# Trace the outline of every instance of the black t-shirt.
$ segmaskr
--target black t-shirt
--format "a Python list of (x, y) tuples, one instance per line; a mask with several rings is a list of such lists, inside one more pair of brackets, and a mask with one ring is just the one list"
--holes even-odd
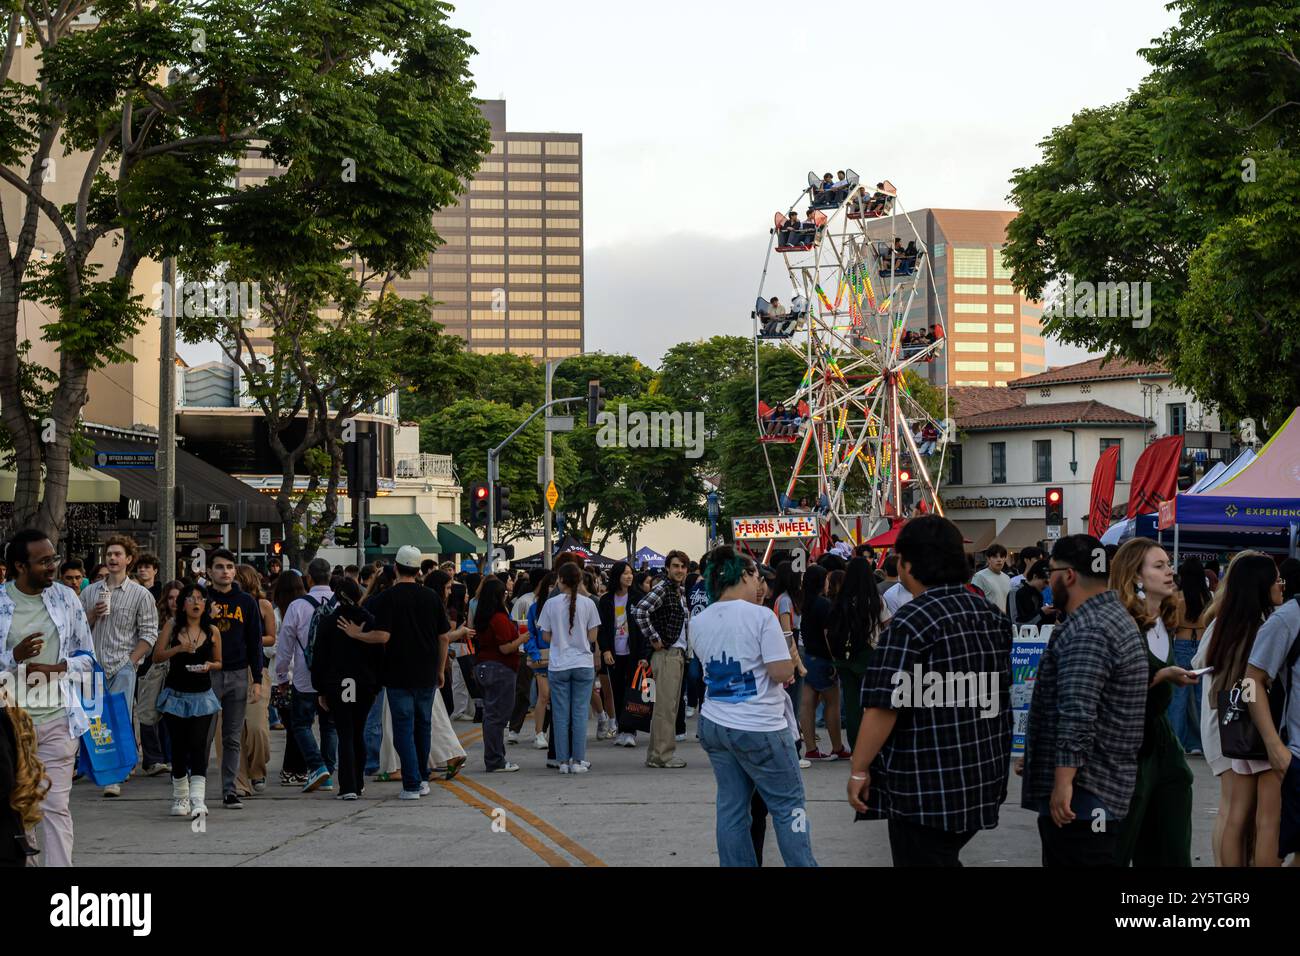
[(402, 582), (374, 597), (365, 607), (375, 618), (374, 629), (389, 632), (390, 638), (384, 649), (380, 678), (383, 686), (410, 689), (437, 687), (438, 636), (452, 629), (441, 600), (433, 590), (415, 582)]
[(317, 691), (327, 694), (339, 694), (346, 680), (353, 680), (357, 688), (369, 692), (378, 690), (384, 646), (350, 638), (339, 626), (340, 620), (347, 620), (371, 630), (375, 629), (372, 614), (359, 606), (340, 603), (318, 625), (312, 671), (312, 684)]
[(828, 660), (832, 658), (826, 635), (827, 628), (832, 609), (832, 603), (824, 596), (818, 596), (809, 607), (805, 608), (800, 625), (800, 632), (806, 651), (809, 655)]

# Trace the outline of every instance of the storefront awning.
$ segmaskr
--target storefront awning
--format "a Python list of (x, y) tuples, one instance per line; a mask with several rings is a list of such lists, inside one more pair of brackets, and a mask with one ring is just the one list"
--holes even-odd
[[(68, 504), (113, 504), (119, 500), (120, 488), (116, 479), (94, 470), (87, 470), (73, 466), (70, 470), (68, 496)], [(14, 502), (17, 477), (15, 470), (0, 470), (0, 502)]]
[(409, 545), (415, 546), (424, 555), (440, 554), (439, 541), (421, 517), (411, 514), (375, 514), (371, 513), (368, 520), (372, 524), (383, 524), (388, 526), (389, 543), (383, 546), (367, 545), (366, 550), (367, 555), (373, 557), (393, 557), (401, 547)]
[(486, 554), (488, 550), (486, 542), (474, 534), (472, 530), (460, 524), (449, 522), (440, 522), (438, 526), (437, 539), (437, 553), (448, 555), (455, 553), (465, 555)]
[(999, 543), (1011, 550), (1016, 550), (1031, 546), (1037, 546), (1038, 542), (1047, 537), (1045, 519), (1013, 518), (1002, 531), (998, 532), (996, 539)]
[(964, 520), (953, 520), (965, 538), (970, 542), (967, 549), (973, 552), (982, 551), (995, 540), (996, 523), (995, 519), (968, 519)]

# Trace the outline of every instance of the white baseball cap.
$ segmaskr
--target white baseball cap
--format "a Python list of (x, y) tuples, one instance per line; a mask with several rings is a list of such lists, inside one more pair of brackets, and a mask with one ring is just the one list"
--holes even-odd
[(397, 552), (395, 560), (397, 565), (404, 567), (415, 569), (419, 568), (422, 562), (422, 554), (419, 549), (411, 545), (401, 546)]

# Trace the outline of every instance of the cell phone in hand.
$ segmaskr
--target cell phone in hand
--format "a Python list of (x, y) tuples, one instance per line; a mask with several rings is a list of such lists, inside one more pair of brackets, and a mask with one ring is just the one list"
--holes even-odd
[(1213, 673), (1216, 669), (1212, 666), (1190, 670), (1189, 673), (1198, 677)]
[(206, 670), (206, 665), (200, 664), (193, 664), (189, 665), (186, 665), (186, 670), (190, 672), (202, 672)]

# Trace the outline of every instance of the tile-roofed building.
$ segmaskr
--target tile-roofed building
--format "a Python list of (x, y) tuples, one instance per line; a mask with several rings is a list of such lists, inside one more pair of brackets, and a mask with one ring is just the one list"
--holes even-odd
[(1112, 424), (1131, 426), (1153, 427), (1155, 423), (1149, 419), (1093, 400), (1051, 403), (1036, 405), (1014, 405), (970, 415), (959, 415), (956, 420), (961, 430), (968, 431), (1014, 428), (1034, 428), (1052, 425)]
[(1153, 363), (1138, 363), (1121, 358), (1099, 357), (1070, 365), (1055, 367), (1045, 372), (1007, 382), (1010, 388), (1021, 389), (1071, 383), (1105, 381), (1138, 378), (1169, 378), (1170, 374), (1163, 366)]

